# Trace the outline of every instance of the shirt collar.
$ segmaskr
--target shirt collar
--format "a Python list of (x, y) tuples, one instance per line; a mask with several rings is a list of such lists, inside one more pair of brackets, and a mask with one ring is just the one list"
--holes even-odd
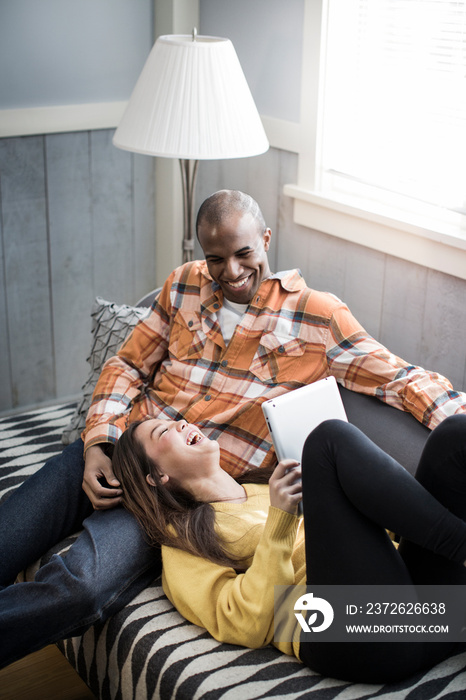
[(282, 271), (278, 272), (271, 276), (271, 279), (276, 279), (280, 280), (281, 285), (286, 291), (291, 292), (300, 291), (306, 288), (306, 283), (299, 269), (291, 269), (293, 270)]

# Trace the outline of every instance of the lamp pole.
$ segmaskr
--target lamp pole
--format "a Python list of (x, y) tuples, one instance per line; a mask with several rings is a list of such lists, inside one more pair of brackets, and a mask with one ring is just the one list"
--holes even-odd
[(182, 183), (184, 225), (182, 247), (182, 253), (183, 263), (192, 261), (194, 256), (194, 234), (193, 230), (194, 222), (194, 213), (195, 187), (199, 161), (187, 159), (179, 159)]

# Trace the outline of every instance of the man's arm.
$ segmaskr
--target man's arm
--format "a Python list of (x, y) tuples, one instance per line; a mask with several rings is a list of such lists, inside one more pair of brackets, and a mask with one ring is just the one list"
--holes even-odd
[(151, 381), (158, 366), (165, 356), (168, 344), (168, 318), (170, 279), (166, 284), (150, 315), (135, 327), (116, 355), (105, 363), (96, 385), (82, 436), (84, 441), (85, 464), (83, 488), (95, 509), (105, 509), (112, 508), (120, 502), (122, 493), (112, 469), (111, 456), (112, 447), (118, 439), (125, 427), (127, 417), (134, 403)]
[(152, 381), (157, 368), (167, 353), (169, 331), (170, 277), (162, 291), (149, 316), (138, 323), (123, 344), (116, 356), (111, 357), (104, 365), (94, 390), (91, 405), (86, 418), (86, 426), (82, 436), (85, 443), (85, 453), (92, 445), (108, 442), (114, 444), (121, 434), (127, 416), (133, 405)]
[(408, 411), (423, 424), (432, 429), (448, 416), (457, 413), (466, 413), (466, 394), (454, 390), (449, 380), (441, 375), (410, 364), (392, 353), (368, 334), (351, 314), (346, 306), (342, 304), (334, 313), (329, 329), (326, 352), (330, 372), (348, 389), (375, 396), (398, 409)]

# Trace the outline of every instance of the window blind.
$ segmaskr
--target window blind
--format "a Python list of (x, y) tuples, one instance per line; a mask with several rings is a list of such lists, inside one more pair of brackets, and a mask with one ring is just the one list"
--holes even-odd
[(324, 178), (337, 175), (344, 179), (369, 185), (460, 212), (466, 212), (466, 0), (329, 0), (325, 68), (321, 173)]

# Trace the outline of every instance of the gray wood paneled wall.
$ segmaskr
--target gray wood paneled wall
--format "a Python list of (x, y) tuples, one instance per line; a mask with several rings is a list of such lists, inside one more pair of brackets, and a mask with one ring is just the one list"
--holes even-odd
[(120, 303), (132, 303), (155, 286), (154, 165), (153, 158), (123, 152), (112, 145), (113, 130), (94, 131), (0, 139), (0, 412), (77, 395), (87, 375), (86, 359), (90, 346), (90, 310), (96, 295)]
[(428, 269), (376, 251), (294, 224), (292, 200), (283, 195), (283, 184), (297, 182), (297, 156), (287, 152), (271, 149), (265, 154), (255, 158), (216, 162), (205, 161), (200, 164), (198, 179), (198, 202), (223, 187), (240, 189), (249, 193), (258, 201), (274, 235), (271, 250), (271, 265), (276, 269), (299, 268), (310, 287), (332, 292), (345, 301), (362, 325), (393, 352), (409, 362), (443, 374), (448, 377), (456, 390), (466, 390), (466, 281)]
[[(0, 411), (76, 396), (87, 374), (86, 358), (90, 347), (90, 309), (96, 294), (119, 303), (133, 303), (155, 285), (154, 185), (153, 158), (133, 155), (114, 148), (111, 142), (112, 130), (0, 139)], [(198, 203), (220, 187), (238, 188), (251, 193), (260, 204), (274, 235), (270, 255), (273, 269), (300, 268), (310, 287), (331, 291), (344, 300), (367, 330), (403, 359), (447, 375), (457, 389), (466, 390), (466, 282), (294, 224), (291, 200), (283, 195), (283, 184), (296, 181), (297, 156), (274, 148), (256, 158), (223, 161), (204, 161), (200, 164), (197, 188)]]

